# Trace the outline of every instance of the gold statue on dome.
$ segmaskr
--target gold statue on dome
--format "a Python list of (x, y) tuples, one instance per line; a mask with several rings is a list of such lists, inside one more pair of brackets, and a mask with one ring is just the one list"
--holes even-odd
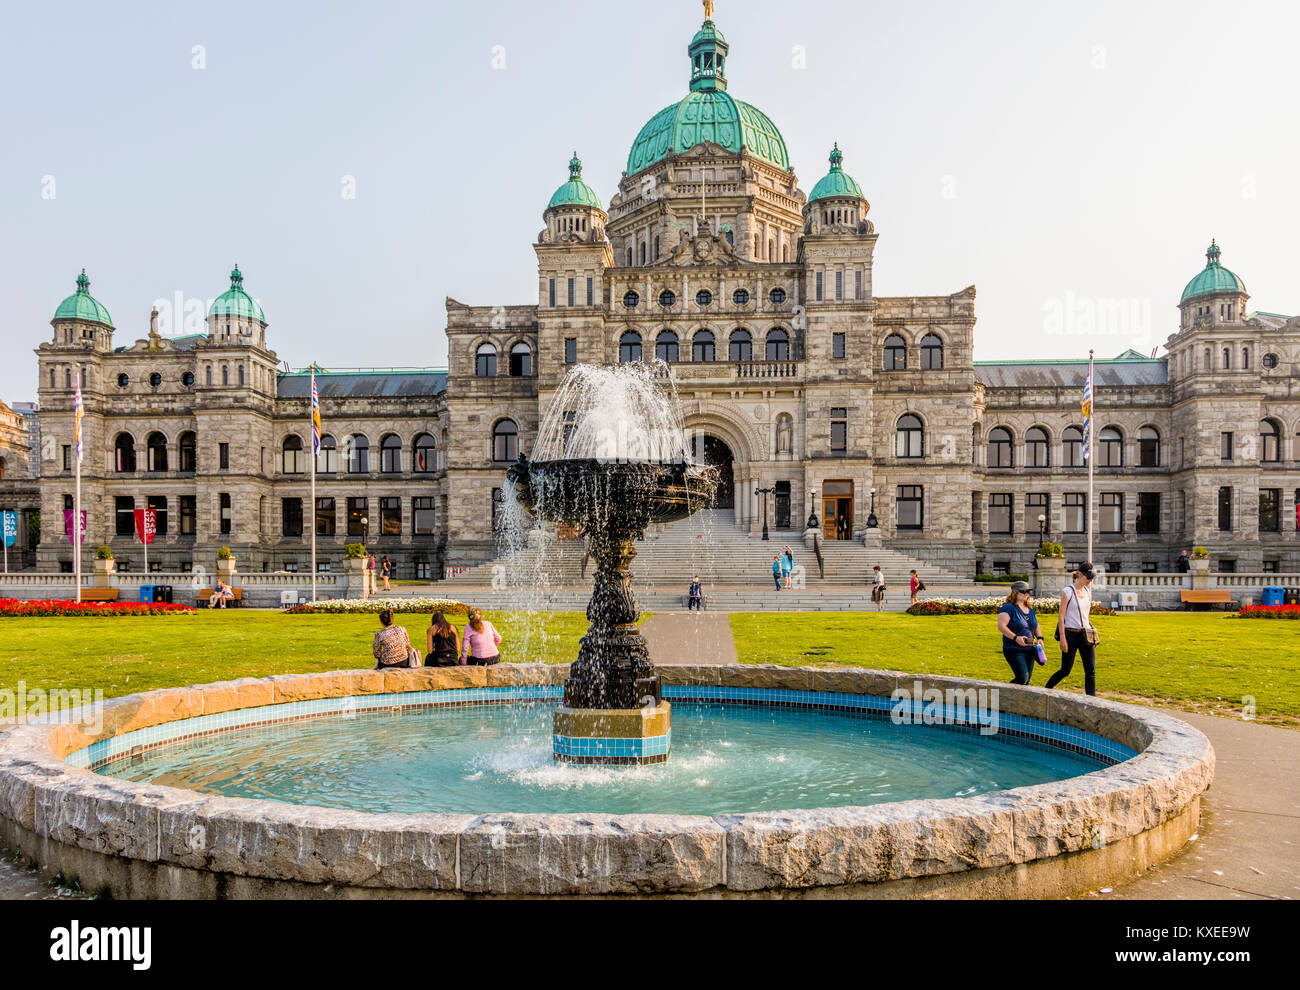
[(711, 20), (714, 7), (714, 0), (703, 0), (703, 4), (705, 11), (706, 20)]

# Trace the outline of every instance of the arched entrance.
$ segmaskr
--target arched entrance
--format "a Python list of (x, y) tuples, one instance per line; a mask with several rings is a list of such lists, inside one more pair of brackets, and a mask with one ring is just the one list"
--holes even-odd
[[(735, 505), (735, 489), (733, 469), (734, 455), (726, 442), (711, 434), (701, 434), (697, 432), (691, 437), (691, 454), (694, 459), (718, 470), (721, 480), (716, 492), (715, 507), (721, 509), (733, 509)], [(701, 452), (698, 447), (701, 435), (703, 439)]]

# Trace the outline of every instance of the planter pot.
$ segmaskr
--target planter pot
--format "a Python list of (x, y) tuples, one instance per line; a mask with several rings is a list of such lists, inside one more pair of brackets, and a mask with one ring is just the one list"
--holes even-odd
[(109, 588), (111, 576), (116, 572), (116, 563), (115, 559), (102, 560), (97, 558), (92, 561), (92, 586), (98, 588)]
[(1037, 597), (1057, 597), (1067, 581), (1065, 559), (1060, 557), (1037, 557), (1037, 569), (1032, 572), (1033, 586), (1033, 594)]

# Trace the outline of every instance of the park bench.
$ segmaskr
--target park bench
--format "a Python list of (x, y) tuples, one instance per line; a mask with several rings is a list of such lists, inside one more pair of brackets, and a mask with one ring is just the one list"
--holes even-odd
[(96, 588), (84, 588), (81, 592), (81, 602), (99, 602), (103, 603), (116, 602), (119, 597), (119, 589), (114, 588), (110, 589)]
[(1201, 605), (1208, 606), (1218, 604), (1229, 605), (1234, 604), (1229, 589), (1218, 589), (1206, 590), (1180, 590), (1180, 600), (1188, 610)]
[[(197, 607), (210, 606), (215, 589), (211, 588), (202, 588), (194, 598)], [(242, 588), (232, 588), (233, 599), (228, 602), (228, 606), (235, 606), (242, 602)]]

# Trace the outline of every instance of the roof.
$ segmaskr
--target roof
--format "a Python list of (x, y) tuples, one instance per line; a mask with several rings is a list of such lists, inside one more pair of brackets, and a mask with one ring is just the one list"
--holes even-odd
[(569, 165), (570, 179), (558, 188), (549, 201), (547, 209), (568, 205), (585, 206), (603, 210), (603, 205), (597, 192), (582, 180), (582, 164), (575, 151)]
[(836, 142), (830, 156), (830, 172), (817, 182), (809, 196), (809, 202), (823, 199), (842, 198), (865, 199), (860, 186), (854, 179), (842, 170), (842, 155)]
[(1221, 250), (1214, 239), (1206, 254), (1207, 260), (1206, 267), (1187, 284), (1180, 299), (1180, 305), (1195, 298), (1223, 293), (1243, 294), (1247, 291), (1243, 281), (1234, 273), (1220, 264)]
[(63, 320), (76, 320), (99, 323), (109, 327), (113, 326), (111, 318), (106, 308), (88, 292), (90, 284), (84, 268), (76, 280), (77, 289), (75, 293), (65, 298), (58, 307), (52, 321)]
[[(997, 388), (1034, 388), (1073, 387), (1082, 390), (1087, 376), (1088, 361), (1055, 361), (974, 362), (975, 378), (986, 386)], [(1121, 356), (1120, 360), (1094, 361), (1094, 382), (1097, 387), (1162, 386), (1168, 384), (1167, 363), (1165, 359), (1136, 358)]]
[[(323, 398), (342, 398), (433, 397), (446, 389), (447, 371), (440, 369), (419, 369), (415, 370), (389, 370), (334, 372), (316, 372), (317, 393)], [(277, 399), (305, 399), (310, 397), (311, 375), (309, 371), (281, 373), (277, 376)]]
[(262, 323), (267, 323), (261, 306), (242, 288), (243, 277), (236, 264), (230, 275), (231, 285), (227, 291), (215, 299), (208, 312), (207, 316), (229, 316), (253, 318)]

